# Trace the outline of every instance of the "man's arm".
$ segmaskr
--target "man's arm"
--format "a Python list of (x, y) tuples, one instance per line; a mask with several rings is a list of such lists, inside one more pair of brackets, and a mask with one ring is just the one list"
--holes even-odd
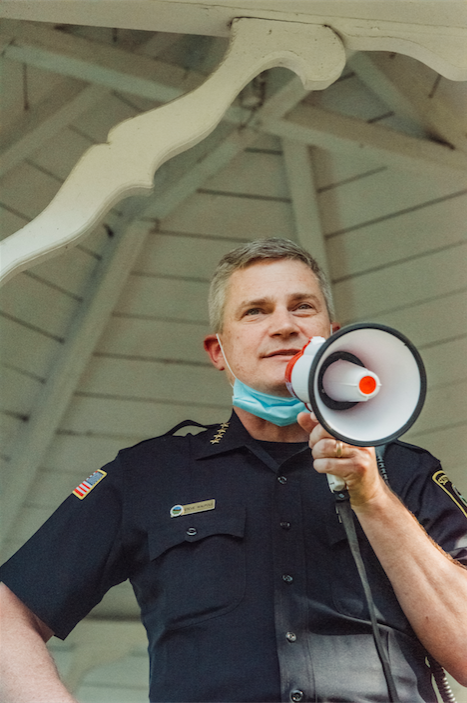
[(352, 507), (392, 585), (399, 602), (420, 641), (434, 657), (462, 686), (467, 686), (467, 569), (450, 558), (426, 533), (414, 517), (384, 484), (383, 491), (364, 503)]
[(36, 616), (2, 583), (0, 589), (0, 700), (5, 703), (77, 703), (61, 682), (54, 663), (46, 647), (46, 643), (54, 633)]
[(346, 481), (352, 507), (374, 551), (386, 573), (402, 608), (420, 641), (432, 655), (461, 685), (467, 686), (467, 570), (448, 556), (427, 534), (414, 517), (382, 480), (376, 465), (374, 449), (369, 447), (355, 447), (343, 443), (341, 458), (336, 456), (336, 441), (310, 415), (300, 414), (300, 425), (309, 432), (315, 468), (318, 472), (338, 475)]

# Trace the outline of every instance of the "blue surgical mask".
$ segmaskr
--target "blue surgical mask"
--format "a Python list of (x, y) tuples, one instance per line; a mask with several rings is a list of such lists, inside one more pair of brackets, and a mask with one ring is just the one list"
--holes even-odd
[(241, 408), (278, 426), (285, 426), (293, 424), (297, 421), (297, 415), (301, 412), (306, 410), (305, 404), (298, 399), (292, 397), (288, 398), (269, 395), (258, 391), (246, 385), (236, 378), (233, 387), (233, 398), (232, 402), (235, 407)]
[(300, 412), (307, 410), (305, 404), (297, 398), (274, 396), (260, 392), (248, 386), (239, 380), (235, 375), (229, 363), (224, 351), (219, 335), (216, 335), (225, 361), (234, 379), (232, 404), (276, 425), (281, 426), (287, 426), (295, 423)]

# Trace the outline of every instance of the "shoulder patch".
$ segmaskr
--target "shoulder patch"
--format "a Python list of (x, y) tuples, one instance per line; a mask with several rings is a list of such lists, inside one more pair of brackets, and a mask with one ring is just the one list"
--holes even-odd
[(464, 514), (467, 518), (467, 501), (453, 484), (445, 473), (441, 469), (433, 474), (432, 478), (434, 482), (444, 490)]
[(108, 474), (104, 471), (100, 469), (96, 471), (78, 486), (73, 490), (73, 495), (77, 496), (80, 500), (84, 499), (88, 493)]

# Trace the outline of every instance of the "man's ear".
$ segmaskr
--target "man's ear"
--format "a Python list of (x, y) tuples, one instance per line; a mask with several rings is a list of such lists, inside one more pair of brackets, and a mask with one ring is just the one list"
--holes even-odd
[(334, 333), (341, 329), (341, 325), (339, 323), (335, 322), (334, 321), (331, 325), (332, 333)]
[(216, 334), (210, 334), (205, 337), (204, 342), (204, 348), (211, 360), (214, 366), (219, 370), (223, 371), (226, 367), (224, 357), (218, 340)]

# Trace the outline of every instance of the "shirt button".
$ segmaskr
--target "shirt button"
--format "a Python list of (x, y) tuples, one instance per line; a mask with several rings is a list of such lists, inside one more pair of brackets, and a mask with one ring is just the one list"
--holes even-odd
[(278, 482), (282, 484), (286, 484), (287, 482), (287, 477), (283, 476), (279, 476), (277, 480), (278, 480)]
[(191, 527), (186, 530), (186, 534), (190, 536), (195, 536), (197, 533), (197, 529), (193, 527)]
[(285, 530), (289, 530), (291, 526), (291, 523), (287, 521), (283, 521), (279, 523), (281, 528)]
[(294, 577), (288, 574), (283, 574), (282, 579), (287, 583), (292, 583), (294, 579), (292, 578)]
[(291, 701), (295, 702), (293, 703), (298, 703), (303, 700), (304, 696), (304, 695), (303, 691), (296, 689), (292, 691), (291, 690), (290, 697)]
[(290, 642), (295, 642), (297, 638), (296, 634), (292, 632), (287, 632), (286, 635), (286, 639)]

